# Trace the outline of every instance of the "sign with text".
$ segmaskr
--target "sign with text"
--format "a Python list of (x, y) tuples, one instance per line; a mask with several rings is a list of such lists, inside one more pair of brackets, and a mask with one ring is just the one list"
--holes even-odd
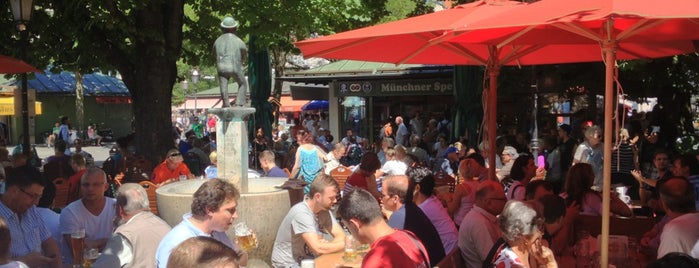
[(394, 96), (417, 95), (451, 95), (454, 89), (452, 79), (413, 79), (411, 80), (393, 80), (371, 81), (338, 81), (335, 85), (335, 92), (337, 97), (352, 96), (360, 96), (364, 97), (371, 96)]

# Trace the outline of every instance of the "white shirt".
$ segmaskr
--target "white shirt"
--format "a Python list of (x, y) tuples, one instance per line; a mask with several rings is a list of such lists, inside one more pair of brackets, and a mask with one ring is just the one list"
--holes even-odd
[[(116, 200), (112, 198), (107, 198), (100, 215), (94, 215), (87, 210), (81, 199), (73, 202), (63, 209), (60, 215), (61, 233), (65, 235), (70, 233), (80, 228), (85, 229), (85, 239), (90, 240), (107, 239), (111, 237), (115, 227), (114, 223), (114, 219), (116, 215), (116, 211), (115, 206)], [(63, 259), (65, 263), (72, 263), (72, 256), (70, 248), (65, 241), (62, 245)]]
[[(660, 240), (660, 244), (658, 250), (657, 257), (661, 258), (667, 254), (673, 252), (679, 252), (687, 254), (691, 254), (695, 245), (699, 242), (699, 221), (699, 213), (695, 212), (682, 215), (668, 222), (663, 229)], [(698, 256), (692, 256), (696, 258)]]
[(402, 161), (393, 159), (395, 160), (390, 160), (385, 163), (381, 168), (380, 170), (386, 174), (384, 175), (405, 175), (407, 168), (408, 167), (406, 163)]

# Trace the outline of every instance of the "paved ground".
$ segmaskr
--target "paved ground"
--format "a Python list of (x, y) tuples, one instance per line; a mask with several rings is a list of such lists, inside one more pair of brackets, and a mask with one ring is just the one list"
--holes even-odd
[[(95, 166), (101, 167), (104, 160), (108, 158), (109, 154), (109, 150), (114, 146), (114, 143), (103, 143), (103, 146), (100, 147), (94, 146), (83, 147), (83, 151), (90, 153), (93, 157), (95, 161)], [(45, 159), (50, 156), (54, 154), (54, 148), (49, 148), (44, 144), (37, 144), (36, 146), (37, 152), (40, 158)], [(8, 151), (12, 152), (15, 147), (8, 147)]]

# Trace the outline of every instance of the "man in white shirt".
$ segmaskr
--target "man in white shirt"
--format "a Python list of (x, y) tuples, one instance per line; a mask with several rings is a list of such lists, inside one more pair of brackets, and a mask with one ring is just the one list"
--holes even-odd
[[(659, 184), (659, 192), (662, 206), (671, 220), (664, 226), (661, 234), (657, 257), (661, 258), (667, 254), (673, 252), (679, 252), (687, 254), (692, 254), (692, 249), (699, 241), (699, 214), (696, 210), (694, 201), (695, 197), (694, 189), (689, 181), (683, 177), (673, 177)], [(698, 258), (699, 256), (693, 255), (694, 258)]]
[(85, 248), (94, 248), (103, 249), (107, 241), (114, 230), (114, 219), (116, 215), (115, 203), (115, 199), (105, 197), (104, 194), (108, 186), (106, 175), (102, 169), (95, 167), (90, 167), (80, 181), (80, 190), (82, 194), (82, 198), (73, 202), (63, 209), (60, 215), (60, 219), (61, 231), (65, 242), (63, 244), (63, 257), (64, 263), (72, 263), (72, 256), (69, 244), (71, 240), (71, 233), (80, 229), (85, 229)]

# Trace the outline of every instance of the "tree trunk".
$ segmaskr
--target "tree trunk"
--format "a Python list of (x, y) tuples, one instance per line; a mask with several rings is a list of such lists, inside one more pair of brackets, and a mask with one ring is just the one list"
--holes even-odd
[[(76, 109), (75, 118), (75, 129), (79, 131), (78, 133), (84, 129), (84, 97), (83, 76), (80, 71), (75, 71), (75, 78), (76, 86), (75, 95), (76, 93), (75, 104)], [(79, 138), (84, 138), (82, 137), (79, 136)]]
[(119, 58), (119, 54), (112, 54), (124, 82), (129, 89), (133, 101), (134, 127), (135, 134), (134, 143), (137, 154), (145, 156), (156, 164), (162, 161), (167, 150), (175, 146), (172, 133), (171, 108), (173, 86), (176, 80), (177, 71), (176, 62), (180, 58), (182, 42), (183, 8), (184, 4), (182, 0), (169, 0), (165, 1), (150, 1), (144, 9), (139, 11), (136, 20), (136, 26), (149, 35), (140, 35), (138, 39), (133, 40), (135, 49), (131, 51), (133, 56), (127, 59)]

